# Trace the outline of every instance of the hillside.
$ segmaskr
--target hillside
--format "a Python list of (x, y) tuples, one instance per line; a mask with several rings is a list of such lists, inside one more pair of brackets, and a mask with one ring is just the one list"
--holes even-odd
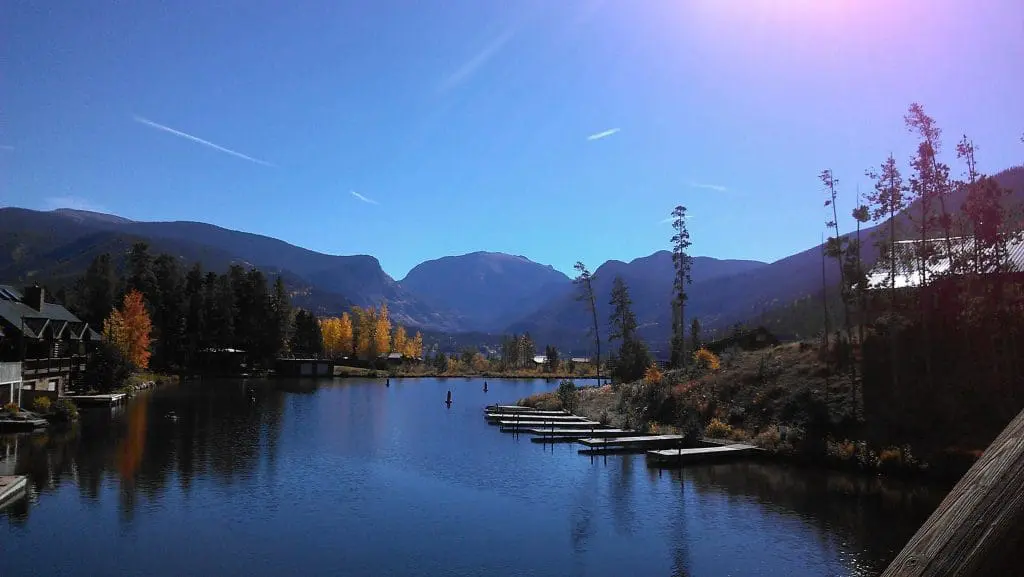
[[(615, 260), (606, 262), (594, 271), (594, 289), (597, 296), (597, 312), (603, 336), (607, 336), (606, 321), (610, 313), (609, 296), (613, 280), (620, 275), (628, 285), (641, 336), (646, 339), (654, 351), (666, 347), (671, 322), (669, 304), (671, 299), (673, 268), (671, 252), (660, 251), (627, 263)], [(577, 287), (573, 287), (556, 295), (544, 306), (508, 327), (509, 332), (529, 332), (539, 342), (563, 342), (577, 348), (589, 348), (587, 332), (592, 322), (584, 303), (576, 301)], [(764, 262), (743, 260), (722, 260), (706, 257), (694, 257), (691, 276), (695, 285), (713, 280), (730, 278), (748, 271), (755, 271), (767, 266)]]
[(499, 331), (504, 328), (503, 319), (522, 316), (523, 312), (541, 305), (545, 297), (553, 291), (561, 291), (571, 285), (571, 280), (564, 274), (551, 267), (536, 263), (524, 257), (492, 252), (475, 252), (458, 256), (450, 256), (424, 262), (413, 268), (398, 284), (426, 302), (442, 309), (447, 309), (466, 321), (467, 328), (482, 331)]
[(232, 264), (259, 268), (269, 274), (281, 274), (296, 295), (296, 303), (324, 314), (338, 314), (353, 304), (366, 306), (387, 300), (394, 321), (413, 327), (431, 327), (442, 330), (462, 329), (452, 315), (425, 304), (403, 289), (383, 271), (375, 258), (368, 256), (331, 256), (304, 249), (269, 237), (193, 222), (137, 222), (110, 215), (65, 209), (43, 212), (17, 208), (2, 208), (0, 212), (0, 277), (10, 282), (23, 283), (41, 279), (58, 284), (81, 273), (96, 255), (109, 252), (116, 257), (125, 253), (132, 243), (142, 239), (149, 242), (154, 253), (164, 252), (179, 257), (186, 266), (201, 261), (206, 269), (225, 270)]
[[(699, 317), (707, 336), (738, 323), (764, 319), (784, 336), (807, 333), (808, 327), (821, 324), (820, 300), (822, 292), (822, 248), (821, 244), (768, 264), (745, 261), (720, 261), (698, 257), (694, 260), (692, 283), (688, 288), (687, 318)], [(621, 273), (629, 287), (641, 334), (655, 351), (667, 348), (671, 324), (669, 297), (671, 290), (672, 267), (670, 253), (663, 251), (628, 263), (610, 261), (597, 269), (595, 289), (598, 295), (598, 314), (602, 332), (607, 335), (608, 300), (612, 277)], [(538, 310), (511, 324), (507, 330), (517, 332), (529, 331), (539, 342), (562, 342), (589, 348), (587, 333), (590, 322), (584, 306), (567, 295), (556, 295)], [(1008, 205), (1024, 203), (1024, 167), (1014, 167), (994, 175), (997, 181), (1013, 193), (1006, 198)], [(873, 264), (879, 256), (872, 239), (876, 228), (888, 226), (883, 222), (860, 231), (863, 244), (861, 255), (867, 265)], [(910, 238), (913, 232), (908, 215), (919, 209), (912, 204), (897, 220), (903, 238)], [(832, 291), (839, 283), (839, 271), (834, 261), (828, 260), (825, 269), (825, 282)], [(949, 210), (961, 210), (966, 191), (957, 190), (950, 195)], [(830, 310), (837, 313), (834, 301)], [(849, 237), (853, 231), (843, 231)]]

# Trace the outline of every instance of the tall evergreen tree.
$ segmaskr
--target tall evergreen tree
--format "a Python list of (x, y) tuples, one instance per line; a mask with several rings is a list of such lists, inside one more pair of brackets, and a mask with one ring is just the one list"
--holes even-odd
[(672, 225), (674, 233), (671, 239), (672, 245), (672, 256), (674, 268), (672, 310), (672, 329), (670, 363), (673, 367), (681, 367), (686, 365), (687, 360), (684, 337), (685, 333), (685, 305), (688, 298), (686, 291), (686, 286), (691, 283), (691, 276), (692, 258), (688, 252), (691, 242), (686, 223), (686, 207), (678, 204), (672, 212)]
[(573, 282), (580, 287), (580, 291), (576, 299), (585, 303), (592, 317), (592, 325), (591, 330), (594, 341), (596, 352), (596, 358), (595, 362), (597, 381), (601, 383), (601, 340), (599, 332), (599, 326), (596, 305), (596, 299), (593, 287), (594, 277), (582, 261), (578, 261), (573, 267), (578, 273)]
[(291, 339), (291, 350), (294, 355), (301, 358), (310, 357), (320, 357), (323, 352), (323, 344), (322, 335), (319, 323), (313, 314), (303, 309), (297, 309), (294, 320), (294, 328)]
[(156, 366), (165, 368), (173, 366), (180, 362), (180, 355), (183, 345), (185, 329), (184, 279), (177, 258), (166, 254), (160, 254), (153, 262), (154, 277), (156, 281), (155, 300), (151, 305), (154, 311), (155, 347), (154, 362)]
[(109, 252), (95, 257), (82, 277), (76, 282), (74, 292), (80, 318), (86, 322), (95, 330), (100, 330), (103, 322), (114, 308), (118, 292), (118, 281)]
[(149, 244), (140, 241), (133, 244), (128, 254), (126, 266), (127, 274), (125, 286), (125, 293), (137, 290), (144, 296), (146, 300), (152, 303), (157, 291), (157, 282), (153, 267), (153, 258), (149, 251)]
[(628, 382), (641, 378), (649, 365), (650, 360), (647, 348), (637, 336), (637, 321), (631, 307), (632, 303), (629, 295), (628, 288), (622, 278), (618, 276), (614, 279), (610, 302), (612, 310), (609, 320), (611, 330), (609, 342), (621, 341), (618, 354), (613, 357), (613, 378), (619, 382)]
[(185, 363), (195, 362), (198, 358), (198, 352), (204, 345), (206, 329), (206, 310), (203, 272), (200, 264), (196, 263), (186, 274), (184, 289), (185, 311)]
[[(266, 351), (269, 356), (276, 357), (284, 353), (289, 340), (290, 326), (292, 316), (291, 312), (290, 299), (282, 278), (279, 274), (275, 280), (274, 287), (269, 302), (269, 323), (265, 332), (267, 339)], [(352, 351), (345, 351), (346, 355)]]

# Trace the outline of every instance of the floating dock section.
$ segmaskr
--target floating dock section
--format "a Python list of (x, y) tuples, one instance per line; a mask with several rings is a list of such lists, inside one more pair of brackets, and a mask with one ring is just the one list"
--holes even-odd
[(127, 401), (128, 395), (124, 393), (115, 393), (111, 394), (83, 395), (68, 395), (64, 397), (73, 401), (78, 408), (97, 407), (112, 407), (123, 403)]
[(588, 448), (578, 450), (580, 454), (595, 454), (617, 452), (644, 452), (648, 450), (676, 446), (683, 442), (683, 435), (632, 435), (626, 436), (599, 438), (582, 438), (578, 442)]
[(741, 456), (746, 457), (755, 457), (764, 453), (763, 449), (747, 444), (736, 443), (728, 445), (717, 445), (709, 447), (651, 450), (646, 452), (648, 462), (655, 465), (678, 466), (694, 463), (712, 461), (722, 459), (733, 459)]

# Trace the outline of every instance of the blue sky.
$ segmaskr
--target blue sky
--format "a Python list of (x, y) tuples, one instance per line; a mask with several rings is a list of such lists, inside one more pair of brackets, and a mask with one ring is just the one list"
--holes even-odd
[(908, 159), (914, 143), (901, 124), (909, 103), (919, 100), (945, 131), (947, 151), (965, 131), (978, 143), (981, 169), (992, 172), (1024, 161), (1024, 4), (1018, 0), (883, 0), (611, 1), (482, 0), (338, 2), (86, 2), (52, 3), (3, 0), (0, 50), (0, 206), (92, 208), (139, 220), (197, 220), (281, 238), (298, 245), (333, 254), (373, 254), (396, 279), (421, 260), (481, 250), (517, 253), (567, 272), (578, 258), (595, 267), (607, 259), (629, 260), (667, 247), (671, 229), (663, 221), (676, 203), (689, 206), (695, 255), (775, 260), (819, 242), (825, 217), (817, 173), (833, 168), (846, 212), (857, 188), (870, 187), (863, 173), (892, 153)]

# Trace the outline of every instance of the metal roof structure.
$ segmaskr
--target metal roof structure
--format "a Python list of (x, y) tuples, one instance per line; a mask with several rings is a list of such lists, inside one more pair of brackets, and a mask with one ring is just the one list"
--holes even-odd
[[(896, 241), (897, 267), (895, 282), (896, 288), (916, 287), (921, 285), (921, 277), (917, 262), (917, 249), (923, 242), (919, 240)], [(949, 273), (951, 267), (950, 258), (945, 254), (945, 238), (922, 241), (933, 246), (934, 257), (926, 265), (926, 274), (931, 278)], [(1024, 238), (1012, 238), (1007, 243), (1007, 253), (1001, 261), (1004, 272), (1024, 272)], [(889, 288), (891, 280), (889, 262), (885, 259), (880, 259), (868, 274), (869, 288)], [(967, 237), (954, 237), (950, 239), (957, 257), (968, 261), (974, 257), (974, 239)], [(991, 263), (994, 259), (991, 248), (982, 248), (981, 252), (983, 259)], [(992, 265), (988, 265), (984, 273), (994, 272)]]

